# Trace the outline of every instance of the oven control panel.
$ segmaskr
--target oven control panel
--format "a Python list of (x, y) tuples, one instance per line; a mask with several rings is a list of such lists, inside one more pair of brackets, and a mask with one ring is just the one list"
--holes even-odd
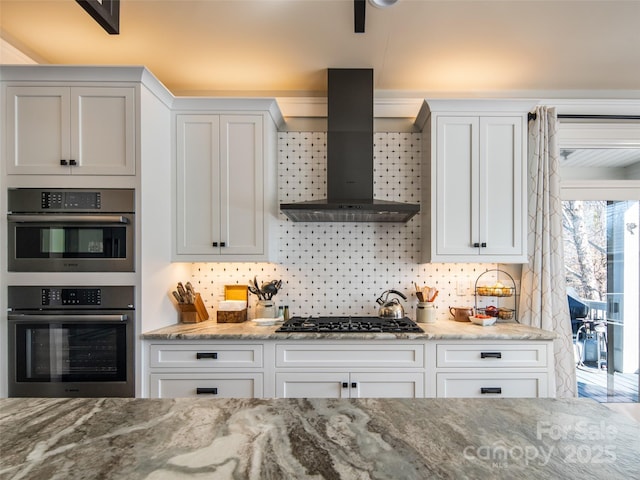
[(42, 209), (50, 209), (63, 210), (68, 209), (72, 210), (85, 209), (92, 209), (99, 210), (101, 207), (101, 192), (53, 191), (41, 191), (41, 205)]
[(99, 306), (102, 302), (101, 288), (42, 288), (42, 306)]

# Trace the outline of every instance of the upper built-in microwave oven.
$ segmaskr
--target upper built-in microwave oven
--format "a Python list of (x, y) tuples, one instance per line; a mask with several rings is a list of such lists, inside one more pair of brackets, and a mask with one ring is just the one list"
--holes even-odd
[(135, 198), (133, 189), (52, 189), (16, 188), (8, 190), (8, 270), (16, 272), (134, 272), (134, 256)]

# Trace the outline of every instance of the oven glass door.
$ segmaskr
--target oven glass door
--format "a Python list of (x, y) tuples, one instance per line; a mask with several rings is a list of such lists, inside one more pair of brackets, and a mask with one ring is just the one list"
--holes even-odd
[(95, 215), (73, 214), (8, 214), (8, 271), (26, 272), (49, 271), (61, 272), (134, 271), (134, 234), (135, 216), (131, 214), (113, 214)]
[(40, 225), (18, 224), (15, 228), (15, 259), (36, 259), (55, 258), (78, 259), (118, 259), (127, 257), (127, 225), (107, 225), (103, 226), (77, 225)]
[(19, 322), (15, 324), (16, 378), (17, 382), (106, 382), (127, 380), (127, 322), (112, 323), (84, 322), (39, 322)]

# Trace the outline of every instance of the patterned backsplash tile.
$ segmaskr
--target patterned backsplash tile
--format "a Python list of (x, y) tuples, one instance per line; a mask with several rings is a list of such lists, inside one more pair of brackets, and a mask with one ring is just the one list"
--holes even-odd
[[(439, 318), (447, 318), (449, 306), (473, 306), (472, 288), (476, 278), (485, 270), (495, 268), (495, 264), (420, 264), (420, 216), (414, 216), (407, 224), (385, 223), (294, 223), (280, 213), (278, 263), (193, 263), (192, 281), (212, 313), (224, 297), (224, 284), (248, 284), (256, 276), (259, 283), (277, 279), (283, 279), (283, 288), (274, 298), (277, 305), (288, 305), (291, 315), (376, 315), (378, 306), (375, 301), (382, 292), (392, 288), (402, 292), (409, 298), (404, 304), (407, 315), (415, 319), (416, 297), (414, 283), (436, 287), (440, 292), (435, 302)], [(278, 140), (278, 202), (291, 202), (325, 198), (326, 194), (326, 134), (322, 132), (280, 132)], [(420, 203), (421, 133), (374, 133), (374, 196), (378, 199)], [(256, 297), (250, 294), (250, 319), (255, 303)], [(457, 295), (458, 285), (466, 287), (467, 295)]]

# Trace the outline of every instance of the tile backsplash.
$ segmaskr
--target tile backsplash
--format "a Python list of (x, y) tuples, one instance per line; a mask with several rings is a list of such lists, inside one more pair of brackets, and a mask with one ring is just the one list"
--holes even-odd
[[(283, 279), (283, 288), (274, 298), (277, 305), (288, 305), (292, 315), (376, 315), (378, 306), (375, 301), (382, 292), (392, 288), (403, 292), (409, 299), (403, 303), (408, 316), (415, 318), (416, 297), (414, 283), (436, 287), (440, 291), (435, 303), (439, 318), (447, 318), (449, 306), (473, 306), (472, 289), (476, 278), (487, 269), (495, 268), (495, 264), (420, 264), (420, 214), (405, 224), (382, 223), (294, 223), (280, 213), (278, 263), (193, 263), (192, 282), (200, 292), (211, 313), (215, 312), (219, 300), (223, 299), (225, 284), (247, 284), (256, 276), (259, 283), (275, 279)], [(278, 202), (293, 202), (325, 198), (326, 194), (326, 134), (322, 132), (280, 132), (278, 139)], [(374, 196), (378, 199), (420, 203), (421, 133), (374, 133)], [(250, 319), (257, 298), (250, 294)]]

